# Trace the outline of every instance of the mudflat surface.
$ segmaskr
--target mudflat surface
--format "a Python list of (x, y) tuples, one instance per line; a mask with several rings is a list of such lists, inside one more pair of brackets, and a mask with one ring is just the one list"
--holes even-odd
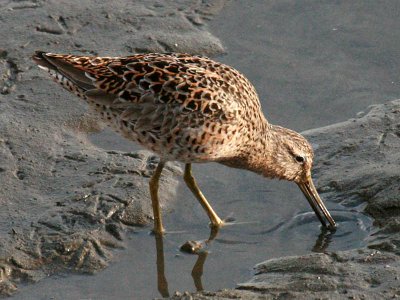
[[(362, 290), (357, 296), (368, 298), (370, 289), (377, 287), (375, 297), (396, 295), (397, 254), (397, 229), (396, 167), (389, 168), (387, 172), (375, 172), (398, 160), (398, 103), (366, 109), (369, 104), (386, 102), (399, 97), (398, 64), (399, 35), (398, 2), (357, 1), (322, 4), (317, 1), (296, 4), (291, 1), (116, 1), (109, 4), (86, 1), (5, 1), (0, 4), (0, 37), (4, 42), (0, 51), (0, 144), (1, 148), (0, 183), (0, 294), (15, 294), (14, 299), (143, 298), (172, 295), (174, 291), (214, 290), (239, 286), (240, 290), (193, 295), (201, 299), (208, 297), (277, 297), (293, 290), (296, 297), (322, 296), (307, 286), (308, 281), (324, 279), (315, 288), (324, 289), (328, 295), (338, 296), (337, 292)], [(202, 189), (222, 217), (233, 217), (237, 224), (224, 228), (202, 256), (185, 254), (178, 249), (185, 240), (204, 240), (208, 237), (207, 218), (185, 187), (178, 184), (179, 166), (171, 164), (163, 179), (163, 204), (166, 227), (171, 231), (161, 243), (148, 234), (152, 218), (146, 183), (158, 159), (147, 152), (137, 152), (137, 147), (107, 130), (86, 112), (85, 104), (52, 83), (30, 60), (31, 53), (38, 49), (55, 52), (70, 52), (78, 54), (121, 55), (146, 51), (177, 51), (208, 55), (234, 66), (248, 76), (258, 91), (266, 115), (270, 121), (301, 131), (345, 120), (357, 114), (363, 120), (306, 132), (316, 149), (316, 183), (333, 215), (342, 224), (334, 235), (322, 231), (298, 189), (289, 183), (268, 181), (253, 174), (212, 164), (196, 166), (194, 170)], [(343, 274), (336, 270), (347, 270), (348, 277), (341, 286), (335, 282)], [(365, 148), (358, 148), (365, 135), (370, 142)], [(290, 278), (286, 286), (276, 285), (271, 276), (281, 282)], [(169, 288), (160, 280), (161, 265)], [(371, 164), (382, 157), (391, 158), (379, 165)], [(260, 264), (254, 272), (253, 265), (268, 259), (276, 259)], [(386, 280), (386, 285), (379, 284), (379, 274)], [(278, 257), (302, 255), (293, 259)], [(383, 221), (392, 216), (389, 226)], [(301, 269), (305, 263), (310, 265), (310, 269)], [(255, 271), (258, 275), (248, 282)]]

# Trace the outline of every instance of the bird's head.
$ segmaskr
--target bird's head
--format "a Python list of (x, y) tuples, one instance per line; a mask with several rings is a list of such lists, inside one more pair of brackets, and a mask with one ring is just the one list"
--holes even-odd
[(311, 177), (311, 171), (314, 153), (310, 143), (300, 134), (289, 129), (278, 126), (272, 126), (273, 130), (271, 130), (272, 134), (270, 139), (275, 145), (273, 152), (271, 152), (272, 168), (270, 172), (271, 177), (292, 181), (298, 183), (304, 182)]
[(314, 153), (311, 145), (302, 135), (289, 129), (278, 126), (272, 126), (272, 135), (269, 139), (274, 141), (275, 146), (273, 151), (269, 154), (271, 162), (267, 168), (267, 172), (266, 176), (276, 178), (292, 181), (297, 184), (307, 199), (322, 224), (330, 229), (334, 229), (336, 225), (333, 219), (321, 199), (312, 181), (311, 172)]

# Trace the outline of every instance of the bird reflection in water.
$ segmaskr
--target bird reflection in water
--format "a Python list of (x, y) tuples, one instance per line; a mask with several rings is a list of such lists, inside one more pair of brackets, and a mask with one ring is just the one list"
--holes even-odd
[(322, 226), (321, 229), (321, 231), (312, 249), (313, 252), (322, 253), (326, 252), (326, 251), (328, 247), (332, 241), (332, 238), (335, 232), (336, 231), (329, 230), (326, 228)]
[[(218, 234), (218, 228), (213, 227), (210, 232), (208, 239), (200, 241), (188, 241), (180, 247), (182, 252), (198, 255), (198, 257), (192, 269), (191, 274), (196, 291), (204, 291), (202, 280), (203, 271), (205, 262), (209, 254), (208, 248), (213, 240), (215, 240)], [(160, 295), (165, 298), (170, 297), (167, 279), (165, 273), (165, 265), (164, 252), (163, 235), (159, 234), (154, 234), (156, 245), (156, 253), (157, 257), (156, 261), (157, 269), (157, 285)], [(321, 226), (321, 231), (317, 238), (311, 251), (321, 253), (326, 252), (331, 242), (335, 231), (333, 231)]]
[[(203, 289), (202, 279), (204, 264), (206, 260), (209, 253), (207, 248), (210, 244), (217, 236), (219, 231), (217, 227), (212, 227), (208, 239), (201, 241), (188, 241), (183, 245), (181, 247), (181, 251), (184, 252), (197, 255), (198, 257), (192, 269), (191, 275), (196, 289), (196, 291), (202, 291)], [(157, 273), (157, 284), (158, 290), (161, 296), (165, 298), (170, 297), (167, 279), (165, 275), (165, 265), (164, 252), (163, 235), (161, 234), (154, 233), (156, 244), (156, 251), (157, 259), (156, 257)]]

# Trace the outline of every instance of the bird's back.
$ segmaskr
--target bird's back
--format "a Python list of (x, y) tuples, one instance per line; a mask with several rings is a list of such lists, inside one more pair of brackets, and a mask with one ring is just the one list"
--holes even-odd
[(176, 160), (188, 162), (218, 160), (235, 156), (239, 148), (266, 123), (260, 109), (260, 104), (254, 88), (244, 76), (232, 68), (204, 57), (173, 53), (169, 54), (141, 54), (125, 57), (97, 57), (53, 54), (37, 52), (33, 59), (41, 66), (47, 69), (54, 79), (65, 88), (86, 100), (93, 109), (97, 111), (103, 120), (127, 138), (134, 140), (168, 160)]

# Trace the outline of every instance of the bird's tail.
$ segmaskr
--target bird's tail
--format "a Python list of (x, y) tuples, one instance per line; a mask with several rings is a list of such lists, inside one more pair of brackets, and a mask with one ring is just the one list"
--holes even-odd
[(93, 82), (90, 78), (85, 75), (85, 71), (79, 69), (75, 67), (70, 63), (67, 60), (63, 59), (64, 55), (57, 55), (40, 51), (36, 51), (32, 58), (35, 63), (42, 69), (46, 70), (55, 81), (61, 85), (66, 89), (76, 94), (80, 97), (85, 98), (85, 92), (94, 88), (95, 87)]

